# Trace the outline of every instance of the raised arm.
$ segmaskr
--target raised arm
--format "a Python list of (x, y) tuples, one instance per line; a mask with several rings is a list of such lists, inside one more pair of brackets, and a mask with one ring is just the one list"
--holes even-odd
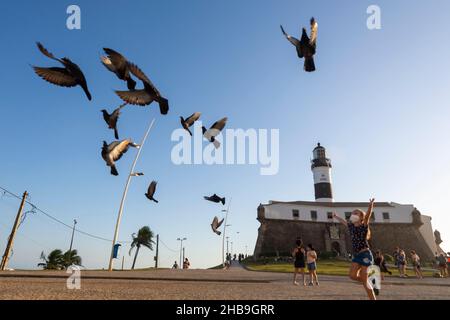
[(347, 221), (344, 219), (340, 217), (334, 212), (333, 213), (333, 218), (337, 219), (339, 222), (347, 226)]
[(374, 202), (375, 200), (373, 197), (369, 202), (369, 206), (366, 215), (365, 214), (364, 224), (368, 225), (370, 222), (371, 217), (373, 213)]

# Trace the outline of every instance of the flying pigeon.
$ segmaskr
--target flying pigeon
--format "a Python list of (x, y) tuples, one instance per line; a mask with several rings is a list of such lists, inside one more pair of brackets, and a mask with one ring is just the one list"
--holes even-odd
[(216, 136), (222, 131), (225, 126), (228, 119), (226, 117), (214, 123), (208, 131), (204, 126), (202, 128), (203, 136), (209, 141), (213, 143), (217, 150), (220, 146), (220, 142), (215, 139)]
[(217, 230), (222, 224), (224, 220), (223, 218), (221, 221), (219, 221), (217, 216), (215, 216), (211, 224), (211, 229), (212, 227), (213, 232), (220, 236), (221, 234), (221, 232)]
[(214, 195), (207, 197), (209, 196), (204, 196), (204, 199), (209, 201), (217, 203), (221, 202), (224, 206), (225, 204), (225, 197), (222, 198), (217, 195), (218, 194), (212, 194)]
[(140, 146), (134, 143), (129, 139), (119, 141), (114, 141), (108, 145), (104, 140), (101, 154), (107, 165), (111, 167), (111, 174), (117, 176), (118, 174), (115, 164), (115, 161), (119, 160), (123, 155), (123, 154), (127, 152), (130, 146), (137, 148)]
[(120, 112), (123, 107), (127, 105), (125, 103), (121, 105), (110, 114), (104, 109), (100, 111), (103, 113), (103, 117), (105, 121), (108, 125), (108, 128), (114, 130), (114, 134), (116, 139), (120, 139), (119, 138), (117, 127), (117, 122), (120, 115)]
[(137, 90), (131, 91), (116, 91), (116, 94), (124, 101), (130, 104), (143, 106), (148, 105), (155, 101), (159, 103), (160, 111), (161, 114), (166, 115), (169, 109), (169, 104), (166, 98), (162, 97), (160, 93), (150, 80), (137, 65), (129, 62), (128, 65), (130, 72), (134, 75), (140, 80), (141, 80), (144, 86), (144, 89)]
[(78, 85), (82, 87), (88, 99), (91, 100), (92, 98), (87, 86), (87, 83), (84, 75), (79, 66), (72, 62), (69, 58), (65, 57), (61, 59), (55, 58), (53, 54), (48, 51), (41, 43), (37, 42), (38, 49), (46, 56), (51, 59), (60, 62), (65, 68), (55, 67), (47, 68), (32, 66), (36, 74), (43, 79), (48, 82), (58, 86), (67, 87), (73, 87)]
[(116, 51), (112, 49), (106, 48), (102, 48), (108, 56), (101, 56), (101, 61), (104, 66), (110, 71), (114, 73), (119, 79), (127, 82), (127, 86), (129, 90), (135, 90), (136, 82), (131, 78), (129, 67), (129, 63), (125, 57)]
[(145, 195), (148, 199), (155, 202), (156, 203), (158, 203), (158, 201), (153, 197), (156, 190), (157, 183), (156, 181), (152, 181), (149, 186), (148, 189), (147, 193)]
[(180, 121), (183, 128), (188, 131), (191, 136), (192, 136), (192, 132), (189, 129), (194, 123), (196, 121), (200, 118), (201, 114), (200, 112), (196, 112), (190, 116), (186, 119), (184, 119), (181, 115), (180, 117)]
[(316, 53), (316, 45), (318, 28), (319, 27), (313, 16), (310, 21), (311, 29), (310, 37), (308, 37), (307, 33), (305, 28), (302, 28), (302, 35), (300, 41), (286, 33), (282, 26), (280, 25), (283, 34), (287, 39), (290, 42), (296, 47), (297, 54), (299, 58), (304, 58), (304, 70), (308, 72), (312, 72), (316, 70), (314, 60), (314, 56)]

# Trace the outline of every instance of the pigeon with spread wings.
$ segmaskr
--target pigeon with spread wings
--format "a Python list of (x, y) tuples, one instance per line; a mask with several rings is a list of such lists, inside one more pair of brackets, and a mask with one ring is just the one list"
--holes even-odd
[(145, 193), (145, 196), (150, 200), (156, 202), (154, 203), (158, 203), (159, 202), (155, 199), (154, 198), (154, 194), (156, 190), (157, 183), (156, 181), (152, 181), (149, 186), (148, 189), (147, 193)]
[(46, 49), (41, 43), (37, 42), (38, 48), (42, 54), (53, 60), (57, 61), (62, 64), (65, 68), (57, 67), (52, 67), (48, 68), (42, 67), (32, 66), (36, 74), (43, 79), (48, 82), (58, 86), (65, 87), (74, 87), (78, 85), (83, 89), (88, 99), (91, 100), (92, 98), (90, 93), (88, 89), (87, 83), (84, 75), (79, 66), (66, 57), (61, 59), (55, 58), (55, 56)]
[(302, 35), (300, 40), (299, 40), (285, 32), (284, 27), (280, 26), (283, 34), (287, 39), (290, 42), (296, 47), (297, 54), (299, 58), (304, 58), (304, 70), (308, 72), (312, 72), (316, 70), (314, 59), (314, 55), (316, 54), (316, 46), (318, 29), (318, 25), (315, 19), (311, 18), (310, 22), (311, 28), (311, 32), (309, 38), (305, 28), (302, 28)]
[(218, 121), (213, 124), (209, 130), (208, 130), (203, 126), (202, 128), (203, 136), (209, 141), (213, 143), (216, 149), (220, 148), (221, 143), (214, 138), (218, 135), (219, 135), (225, 126), (228, 119), (225, 117)]
[(128, 91), (116, 91), (116, 94), (124, 101), (129, 104), (136, 105), (145, 106), (150, 104), (154, 101), (158, 102), (160, 109), (160, 113), (164, 115), (168, 113), (169, 108), (169, 104), (166, 98), (162, 97), (160, 93), (150, 80), (138, 66), (132, 63), (128, 63), (129, 71), (140, 80), (141, 80), (144, 86), (144, 89)]
[(114, 130), (114, 134), (116, 139), (120, 139), (119, 138), (117, 127), (117, 122), (120, 115), (120, 112), (123, 107), (126, 106), (126, 103), (121, 105), (110, 114), (105, 109), (101, 110), (104, 119), (107, 124), (109, 129), (113, 129)]
[(213, 232), (220, 236), (221, 234), (221, 232), (217, 230), (222, 224), (224, 221), (224, 219), (223, 219), (220, 221), (219, 221), (217, 216), (215, 216), (211, 224), (211, 229), (212, 227)]
[(200, 112), (196, 112), (190, 116), (186, 119), (184, 119), (181, 115), (180, 117), (180, 121), (183, 128), (187, 131), (188, 131), (191, 136), (192, 136), (192, 132), (189, 129), (194, 123), (196, 121), (200, 118), (201, 114)]
[(127, 152), (130, 146), (132, 147), (139, 148), (139, 146), (131, 141), (131, 139), (127, 139), (120, 141), (114, 141), (108, 145), (104, 140), (101, 154), (107, 165), (107, 166), (111, 167), (111, 174), (118, 177), (118, 172), (114, 163), (119, 160), (123, 155), (123, 154)]
[(114, 73), (119, 79), (127, 82), (127, 86), (129, 90), (135, 90), (136, 83), (134, 79), (132, 79), (129, 68), (129, 63), (125, 57), (121, 54), (114, 50), (109, 48), (102, 48), (108, 56), (101, 56), (101, 61), (104, 66), (110, 71)]
[(221, 202), (224, 206), (225, 204), (225, 197), (222, 197), (224, 198), (218, 196), (217, 194), (213, 194), (212, 196), (204, 196), (204, 199), (212, 202), (219, 203)]

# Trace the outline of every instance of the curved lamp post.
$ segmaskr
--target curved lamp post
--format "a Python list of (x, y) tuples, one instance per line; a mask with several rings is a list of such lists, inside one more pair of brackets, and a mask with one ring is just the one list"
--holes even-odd
[(142, 176), (144, 173), (139, 173), (134, 172), (134, 170), (144, 145), (149, 133), (153, 126), (155, 119), (153, 119), (150, 124), (142, 140), (139, 148), (133, 163), (129, 174), (126, 183), (124, 191), (120, 205), (118, 216), (115, 229), (114, 237), (112, 243), (111, 256), (110, 254), (109, 266), (108, 271), (112, 271), (113, 267), (114, 247), (118, 238), (119, 228), (122, 216), (124, 204), (132, 177), (138, 176)]

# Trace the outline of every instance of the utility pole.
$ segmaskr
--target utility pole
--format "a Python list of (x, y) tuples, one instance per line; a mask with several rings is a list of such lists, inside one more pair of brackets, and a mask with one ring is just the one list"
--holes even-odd
[(13, 244), (16, 233), (21, 220), (22, 214), (26, 199), (28, 195), (27, 191), (25, 191), (23, 195), (22, 199), (16, 218), (10, 235), (8, 241), (2, 260), (0, 266), (0, 270), (5, 270), (7, 266), (10, 253), (12, 249)]
[(229, 249), (229, 238), (227, 235), (226, 240), (227, 246), (226, 247), (226, 251), (228, 257)]
[(159, 255), (158, 257), (159, 251), (159, 234), (157, 234), (156, 239), (156, 248), (155, 263), (155, 269), (159, 268), (158, 267), (158, 261)]
[(74, 237), (75, 227), (77, 223), (77, 222), (74, 218), (74, 223), (72, 233), (70, 245), (69, 252), (73, 251), (72, 250), (73, 242)]

